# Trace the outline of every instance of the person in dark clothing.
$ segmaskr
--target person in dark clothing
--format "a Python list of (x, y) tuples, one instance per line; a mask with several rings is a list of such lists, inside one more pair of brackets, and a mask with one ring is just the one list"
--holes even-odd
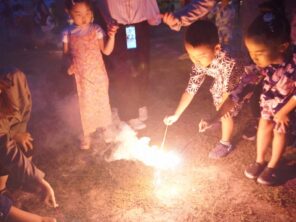
[(15, 188), (21, 188), (25, 191), (38, 193), (43, 195), (45, 203), (56, 208), (57, 204), (56, 204), (54, 192), (51, 186), (44, 178), (45, 174), (34, 165), (29, 157), (31, 155), (27, 152), (33, 148), (31, 135), (27, 131), (27, 124), (29, 120), (31, 111), (31, 96), (25, 75), (19, 70), (15, 68), (5, 68), (0, 70), (0, 221), (4, 220), (13, 221), (56, 221), (52, 218), (44, 218), (33, 214), (27, 213), (16, 208), (12, 207), (11, 201), (4, 195), (6, 192), (8, 187), (13, 184)]

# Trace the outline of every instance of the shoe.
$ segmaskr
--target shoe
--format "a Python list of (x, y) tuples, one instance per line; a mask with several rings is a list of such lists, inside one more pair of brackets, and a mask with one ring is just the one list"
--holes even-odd
[(112, 126), (105, 128), (103, 132), (103, 136), (105, 143), (113, 143), (111, 142), (115, 141), (115, 132)]
[(247, 124), (246, 128), (245, 128), (243, 133), (242, 138), (249, 141), (255, 141), (257, 132), (257, 128), (258, 122), (257, 120), (251, 120), (249, 124)]
[(135, 130), (141, 130), (145, 128), (146, 128), (146, 126), (142, 121), (137, 118), (136, 119), (132, 119), (128, 121), (130, 126)]
[(218, 159), (226, 156), (233, 150), (232, 147), (231, 143), (230, 145), (225, 145), (220, 142), (218, 142), (214, 149), (210, 151), (209, 156), (209, 158), (214, 159)]
[(255, 162), (255, 163), (252, 164), (247, 167), (244, 172), (245, 176), (250, 179), (255, 179), (261, 174), (265, 167), (265, 164), (263, 164)]
[(263, 185), (274, 185), (276, 183), (277, 179), (275, 172), (275, 169), (273, 168), (266, 167), (257, 179), (257, 182)]
[(82, 150), (86, 150), (90, 149), (91, 142), (91, 138), (89, 136), (85, 136), (81, 138), (80, 143), (80, 149)]
[(144, 107), (139, 108), (139, 120), (142, 121), (146, 121), (148, 118), (148, 110), (146, 106), (142, 106)]

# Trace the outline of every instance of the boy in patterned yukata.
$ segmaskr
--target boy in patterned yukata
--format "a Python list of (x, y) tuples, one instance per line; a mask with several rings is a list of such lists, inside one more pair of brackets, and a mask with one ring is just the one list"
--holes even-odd
[(92, 23), (93, 17), (90, 1), (86, 0), (68, 0), (65, 2), (66, 10), (73, 20), (74, 24), (70, 26), (63, 32), (64, 54), (71, 56), (71, 64), (68, 70), (68, 74), (75, 76), (79, 101), (81, 119), (83, 132), (83, 136), (81, 140), (81, 149), (89, 149), (91, 144), (91, 139), (93, 134), (98, 128), (102, 128), (104, 131), (104, 140), (108, 143), (113, 141), (115, 135), (112, 126), (111, 108), (110, 107), (108, 90), (109, 86), (109, 81), (102, 56), (101, 51), (108, 56), (113, 51), (116, 31), (118, 27), (116, 26), (109, 27), (108, 32), (108, 39), (101, 27)]
[[(176, 110), (174, 114), (169, 116), (164, 119), (165, 125), (170, 125), (177, 121), (190, 103), (207, 76), (213, 77), (214, 81), (210, 90), (216, 110), (218, 110), (228, 96), (228, 94), (236, 85), (237, 80), (243, 71), (243, 67), (237, 63), (234, 59), (230, 57), (223, 51), (221, 49), (219, 42), (218, 32), (216, 27), (211, 21), (198, 21), (189, 26), (185, 36), (185, 47), (190, 57), (194, 64), (190, 75), (190, 79), (186, 90), (183, 94)], [(221, 118), (221, 122), (222, 132), (221, 139), (217, 144), (213, 150), (209, 152), (209, 157), (215, 159), (223, 157), (230, 153), (233, 149), (231, 141), (234, 125), (233, 117), (237, 115), (239, 106), (235, 106), (229, 113)], [(203, 124), (203, 120), (200, 123), (200, 129)]]

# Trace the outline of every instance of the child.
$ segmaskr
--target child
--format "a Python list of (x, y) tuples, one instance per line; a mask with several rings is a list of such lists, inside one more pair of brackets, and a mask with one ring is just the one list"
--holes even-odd
[(81, 141), (81, 149), (89, 149), (91, 142), (91, 135), (99, 128), (103, 128), (104, 132), (104, 138), (107, 143), (112, 142), (114, 136), (111, 125), (112, 123), (111, 110), (109, 102), (108, 87), (109, 82), (101, 52), (101, 51), (108, 56), (112, 51), (114, 46), (114, 42), (117, 26), (110, 27), (108, 31), (108, 37), (106, 38), (105, 34), (101, 27), (92, 23), (93, 18), (93, 14), (89, 0), (66, 0), (65, 4), (67, 12), (73, 20), (74, 24), (69, 26), (63, 33), (64, 54), (67, 54), (71, 56), (71, 64), (67, 71), (69, 75), (75, 75), (78, 94), (83, 133), (83, 137)]
[[(233, 59), (229, 57), (226, 53), (222, 51), (219, 42), (218, 32), (216, 26), (209, 21), (198, 21), (189, 26), (185, 36), (185, 47), (190, 57), (194, 64), (190, 75), (190, 79), (186, 90), (183, 94), (178, 106), (174, 114), (165, 118), (163, 122), (167, 125), (170, 125), (177, 121), (181, 115), (190, 103), (207, 75), (215, 79), (210, 91), (212, 93), (214, 105), (218, 111), (223, 102), (228, 96), (228, 94), (236, 84), (236, 79), (244, 69)], [(229, 115), (226, 115), (221, 118), (222, 128), (222, 137), (213, 150), (209, 153), (209, 157), (217, 159), (225, 156), (232, 151), (231, 139), (234, 125), (233, 118), (237, 113), (239, 107), (237, 106), (231, 111)], [(203, 125), (201, 121), (200, 126)]]
[[(290, 43), (290, 27), (288, 22), (281, 14), (274, 12), (267, 12), (257, 17), (248, 29), (245, 38), (245, 44), (253, 61), (261, 70), (261, 75), (263, 75), (263, 91), (260, 98), (261, 114), (257, 134), (257, 151), (256, 162), (247, 167), (245, 171), (246, 178), (257, 179), (258, 184), (271, 185), (275, 184), (277, 180), (275, 173), (276, 168), (284, 151), (285, 145), (286, 135), (288, 128), (295, 120), (295, 112), (293, 112), (296, 106), (296, 55), (291, 48)], [(267, 164), (265, 161), (267, 150), (270, 144), (272, 144), (272, 153), (271, 158)]]

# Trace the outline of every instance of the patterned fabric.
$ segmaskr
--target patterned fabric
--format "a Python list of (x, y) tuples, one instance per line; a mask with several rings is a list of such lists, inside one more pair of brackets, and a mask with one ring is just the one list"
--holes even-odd
[(209, 67), (203, 67), (198, 65), (194, 65), (191, 73), (189, 82), (186, 91), (191, 94), (196, 94), (198, 90), (204, 81), (206, 76), (210, 76), (210, 77), (214, 78), (214, 81), (210, 91), (213, 97), (213, 101), (216, 108), (222, 104), (224, 95), (232, 90), (237, 83), (237, 81), (243, 70), (241, 66), (235, 62), (235, 60), (227, 56), (225, 52), (221, 51), (216, 56), (211, 63)]
[(255, 92), (255, 88), (263, 79), (263, 74), (262, 76), (260, 72), (261, 70), (257, 66), (253, 64), (254, 65), (245, 66), (243, 75), (242, 75), (239, 83), (235, 89), (231, 91), (230, 96), (230, 97), (234, 102), (238, 103), (242, 103), (247, 100), (249, 100), (253, 95), (254, 90)]
[(272, 65), (267, 67), (262, 70), (262, 74), (264, 75), (263, 86), (263, 92), (260, 98), (261, 116), (263, 119), (272, 120), (275, 113), (279, 111), (290, 99), (293, 95), (296, 96), (296, 54), (294, 54), (293, 58), (289, 61), (279, 65)]
[[(256, 86), (263, 80), (263, 90), (260, 99), (261, 114), (261, 118), (268, 120), (273, 120), (274, 115), (289, 101), (292, 96), (296, 97), (296, 58), (295, 45), (294, 47), (294, 52), (290, 59), (283, 63), (279, 65), (271, 65), (263, 69), (258, 68), (255, 65), (246, 67), (245, 72), (240, 81), (239, 85), (232, 91), (230, 96), (232, 100), (238, 103), (242, 102), (247, 99), (251, 97)], [(296, 117), (296, 113), (294, 110), (290, 115), (290, 123), (294, 124)], [(278, 132), (284, 132), (284, 130), (279, 127)]]
[[(117, 23), (125, 25), (139, 23), (148, 20), (149, 25), (157, 25), (161, 23), (161, 19), (159, 15), (160, 13), (156, 0), (99, 0), (98, 3), (101, 9), (101, 11), (107, 23), (112, 22), (109, 20), (115, 19)], [(108, 5), (109, 13), (107, 12), (106, 5)]]
[(223, 7), (221, 2), (219, 2), (213, 9), (210, 13), (209, 15), (210, 19), (211, 17), (215, 17), (215, 23), (218, 29), (219, 38), (219, 42), (223, 45), (227, 45), (228, 44), (232, 41), (233, 37), (234, 28), (234, 24), (236, 17), (236, 9), (234, 4), (230, 2), (229, 4), (224, 7)]
[(90, 24), (89, 26), (81, 28), (79, 27), (75, 27), (75, 31), (68, 32), (69, 47), (72, 58), (77, 88), (80, 110), (83, 132), (86, 137), (101, 127), (104, 128), (111, 124), (111, 111), (108, 92), (109, 82), (102, 55), (100, 51), (99, 38), (105, 35), (100, 27), (94, 24)]

